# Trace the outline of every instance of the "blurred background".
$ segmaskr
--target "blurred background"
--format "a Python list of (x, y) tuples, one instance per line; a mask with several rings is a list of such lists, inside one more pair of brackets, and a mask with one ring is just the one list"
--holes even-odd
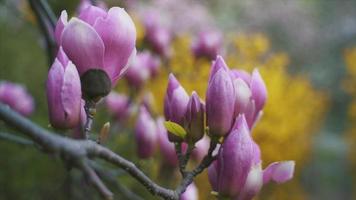
[[(133, 86), (129, 80), (121, 79), (115, 91), (126, 95), (137, 104), (143, 102), (148, 104), (154, 117), (162, 116), (163, 104), (163, 96), (166, 88), (168, 73), (173, 72), (188, 92), (195, 90), (204, 98), (211, 61), (211, 55), (197, 55), (192, 49), (202, 32), (215, 31), (223, 40), (216, 53), (223, 55), (230, 68), (243, 69), (251, 72), (253, 68), (258, 67), (266, 83), (268, 91), (268, 98), (263, 117), (253, 131), (253, 137), (261, 148), (264, 167), (272, 162), (282, 160), (296, 160), (296, 174), (292, 181), (281, 185), (273, 184), (263, 188), (258, 199), (356, 199), (356, 1), (352, 0), (218, 0), (152, 0), (148, 1), (130, 0), (114, 1), (108, 0), (100, 3), (103, 7), (120, 6), (125, 8), (134, 19), (137, 30), (137, 51), (149, 51), (160, 60), (157, 74), (144, 80), (144, 85)], [(45, 83), (50, 65), (47, 57), (45, 41), (27, 1), (23, 0), (0, 0), (0, 81), (10, 81), (23, 85), (34, 98), (35, 112), (29, 117), (43, 127), (48, 127), (47, 105), (45, 91)], [(85, 182), (79, 173), (74, 170), (69, 173), (59, 159), (40, 153), (34, 147), (20, 146), (0, 139), (0, 199), (98, 199), (97, 194)], [(158, 150), (153, 158), (146, 160), (139, 160), (135, 153), (135, 142), (132, 133), (136, 118), (134, 110), (124, 122), (109, 112), (103, 102), (98, 109), (94, 130), (98, 131), (103, 123), (109, 121), (114, 125), (106, 145), (138, 164), (147, 174), (160, 184), (175, 187), (180, 175), (173, 170), (166, 170)], [(145, 199), (155, 199), (139, 184), (128, 175), (119, 170), (115, 170), (107, 166), (123, 185)], [(47, 0), (57, 17), (62, 10), (67, 10), (69, 16), (75, 16), (79, 9), (80, 1), (66, 0)], [(202, 173), (195, 182), (199, 190), (200, 200), (213, 199), (206, 173)], [(165, 31), (157, 36), (159, 42), (151, 41), (148, 19), (154, 21)], [(0, 124), (0, 131), (13, 131)], [(111, 186), (115, 192), (120, 198), (120, 191)]]

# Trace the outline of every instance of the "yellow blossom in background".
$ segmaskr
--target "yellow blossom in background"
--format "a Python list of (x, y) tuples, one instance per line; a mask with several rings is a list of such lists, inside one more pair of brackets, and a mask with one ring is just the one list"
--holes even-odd
[[(347, 75), (346, 79), (343, 84), (343, 85), (346, 91), (348, 92), (352, 99), (351, 100), (348, 111), (348, 119), (350, 126), (347, 132), (347, 141), (350, 146), (349, 147), (349, 157), (351, 162), (353, 175), (353, 182), (355, 183), (356, 181), (356, 160), (355, 156), (356, 152), (356, 47), (354, 47), (345, 50), (344, 55), (345, 65), (346, 63)], [(356, 184), (354, 184), (353, 185), (354, 196), (356, 196)]]

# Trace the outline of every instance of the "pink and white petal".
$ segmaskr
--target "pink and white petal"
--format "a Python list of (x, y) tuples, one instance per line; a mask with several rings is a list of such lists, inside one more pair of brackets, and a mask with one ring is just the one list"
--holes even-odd
[(63, 49), (60, 45), (58, 52), (57, 51), (57, 56), (56, 56), (59, 61), (64, 67), (64, 69), (67, 65), (69, 60), (67, 56), (63, 50)]
[(54, 34), (57, 45), (60, 46), (61, 42), (61, 36), (64, 29), (68, 22), (67, 19), (68, 21), (68, 15), (66, 11), (67, 10), (63, 10), (61, 13), (61, 14), (58, 20), (55, 28), (55, 32)]
[(117, 71), (117, 73), (113, 74), (112, 81), (112, 85), (116, 85), (116, 83), (121, 77), (125, 75), (128, 69), (132, 63), (133, 61), (136, 57), (137, 51), (135, 47), (131, 54), (126, 65), (127, 66), (125, 66), (120, 70), (122, 71)]
[(294, 170), (295, 166), (295, 162), (293, 161), (283, 161), (279, 162), (275, 162), (271, 164), (265, 169), (263, 171), (263, 183), (265, 184), (271, 181), (272, 180), (278, 183), (283, 183), (293, 178)]
[(263, 185), (263, 174), (261, 166), (261, 163), (255, 165), (253, 165), (247, 177), (245, 184), (240, 193), (239, 196), (238, 200), (249, 200), (253, 199), (253, 197), (257, 195), (261, 189)]
[(67, 25), (64, 30), (62, 34), (62, 46), (64, 51), (72, 62), (74, 63), (78, 70), (80, 75), (81, 75), (89, 69), (96, 68), (103, 68), (104, 50), (104, 46), (103, 42), (100, 37), (93, 28), (88, 25), (88, 24), (77, 18), (72, 18)]
[(64, 68), (58, 59), (55, 59), (55, 60), (50, 69), (48, 74), (48, 78), (46, 84), (46, 92), (48, 104), (49, 112), (49, 117), (51, 122), (54, 127), (58, 124), (54, 124), (52, 123), (56, 123), (60, 124), (64, 122), (64, 114), (60, 96), (63, 80)]
[(69, 61), (69, 62), (65, 70), (63, 78), (63, 83), (61, 91), (61, 100), (63, 107), (65, 115), (66, 120), (69, 127), (72, 128), (75, 126), (79, 125), (80, 121), (81, 105), (81, 88), (79, 75), (73, 63)]
[(131, 55), (135, 48), (136, 35), (136, 31), (135, 26), (132, 20), (125, 10), (118, 7), (114, 7), (109, 10), (106, 18), (99, 18), (95, 23), (94, 27), (102, 39), (105, 46), (104, 65), (104, 69), (112, 79), (122, 72), (127, 64)]
[(256, 111), (258, 111), (262, 110), (267, 98), (267, 90), (264, 82), (258, 70), (259, 69), (254, 69), (252, 74), (250, 86), (251, 87), (252, 97), (255, 101), (256, 107)]
[(80, 12), (80, 13), (78, 18), (84, 21), (92, 26), (95, 24), (96, 20), (100, 18), (104, 18), (107, 16), (107, 12), (103, 9), (102, 8), (90, 5), (86, 7)]

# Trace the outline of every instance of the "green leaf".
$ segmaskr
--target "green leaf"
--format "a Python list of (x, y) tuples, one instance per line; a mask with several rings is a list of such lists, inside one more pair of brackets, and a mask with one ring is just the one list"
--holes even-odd
[(169, 121), (165, 121), (164, 124), (166, 129), (171, 133), (177, 136), (182, 138), (183, 140), (187, 134), (187, 133), (183, 127), (178, 124), (174, 122)]

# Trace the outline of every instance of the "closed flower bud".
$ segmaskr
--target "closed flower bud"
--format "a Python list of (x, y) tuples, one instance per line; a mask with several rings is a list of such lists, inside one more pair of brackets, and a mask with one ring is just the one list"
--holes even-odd
[(220, 149), (218, 161), (219, 170), (218, 191), (220, 195), (226, 196), (233, 197), (237, 195), (241, 190), (243, 186), (252, 165), (254, 146), (253, 141), (250, 135), (249, 129), (246, 122), (245, 117), (240, 115), (237, 119), (234, 126), (222, 145)]
[(289, 180), (293, 177), (294, 169), (294, 161), (276, 162), (270, 165), (264, 170), (262, 170), (260, 152), (259, 146), (252, 140), (247, 123), (245, 119), (244, 115), (239, 115), (230, 133), (225, 140), (220, 149), (218, 156), (218, 160), (213, 163), (208, 169), (209, 181), (211, 184), (214, 191), (218, 192), (219, 196), (239, 200), (251, 200), (261, 190), (262, 186), (272, 180), (278, 183), (281, 183)]
[[(164, 101), (164, 114), (167, 121), (171, 121), (179, 124), (184, 127), (184, 122), (185, 114), (187, 110), (189, 99), (189, 97), (185, 90), (180, 84), (173, 74), (170, 74), (169, 77), (167, 89)], [(179, 142), (177, 141), (182, 141), (182, 139), (172, 134), (170, 132), (168, 136), (170, 141)]]
[(157, 133), (156, 124), (154, 120), (152, 118), (150, 114), (144, 106), (141, 106), (139, 110), (138, 118), (136, 122), (135, 129), (135, 137), (137, 145), (137, 153), (140, 158), (145, 159), (150, 157), (153, 155), (156, 148), (157, 142)]
[(188, 103), (187, 110), (185, 114), (185, 127), (188, 133), (186, 137), (186, 141), (191, 144), (195, 143), (203, 137), (205, 131), (204, 122), (204, 105), (201, 101), (197, 93), (194, 91), (191, 96)]
[(0, 82), (0, 102), (8, 105), (12, 109), (16, 111), (25, 116), (28, 116), (33, 112), (34, 108), (34, 102), (32, 97), (25, 89), (25, 88), (20, 85), (13, 83), (5, 81), (1, 81), (3, 82)]
[(197, 39), (194, 42), (192, 46), (192, 50), (195, 56), (198, 57), (206, 57), (209, 59), (214, 59), (217, 55), (222, 45), (222, 36), (220, 33), (212, 31), (204, 31), (199, 34)]
[(209, 132), (211, 136), (216, 136), (218, 137), (227, 135), (232, 125), (235, 106), (235, 92), (233, 82), (231, 77), (229, 73), (229, 70), (222, 57), (218, 56), (213, 65), (211, 70), (208, 84), (208, 88), (206, 94), (206, 103), (207, 125), (209, 128)]
[[(130, 58), (136, 53), (135, 47), (136, 31), (133, 21), (123, 8), (114, 7), (107, 11), (101, 8), (93, 6), (88, 6), (80, 12), (79, 17), (74, 17), (67, 22), (67, 12), (63, 10), (57, 23), (55, 31), (55, 37), (58, 45), (63, 47), (64, 51), (77, 68), (82, 80), (82, 87), (84, 96), (94, 97), (98, 96), (100, 97), (108, 94), (111, 88), (127, 69)], [(89, 90), (92, 94), (86, 94)]]
[(120, 121), (124, 120), (129, 115), (130, 105), (129, 98), (126, 96), (122, 94), (117, 93), (112, 91), (105, 99), (106, 105), (109, 111), (114, 114), (115, 118)]
[(198, 190), (194, 183), (192, 183), (185, 189), (187, 190), (183, 193), (181, 195), (179, 200), (198, 200), (199, 198), (198, 194)]
[(46, 89), (50, 122), (53, 127), (63, 129), (72, 128), (76, 126), (80, 123), (81, 101), (81, 88), (79, 75), (75, 66), (65, 55), (60, 47), (57, 57), (51, 67), (48, 74), (48, 78), (46, 84)]

